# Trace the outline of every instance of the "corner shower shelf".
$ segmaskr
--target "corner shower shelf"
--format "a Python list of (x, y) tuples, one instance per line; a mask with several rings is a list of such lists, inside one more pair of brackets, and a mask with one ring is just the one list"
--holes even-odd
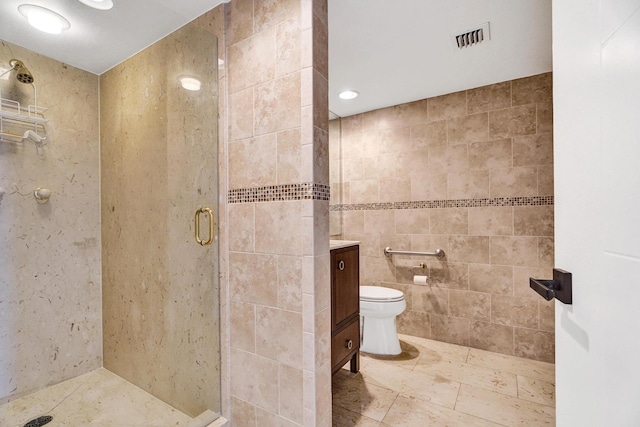
[(17, 101), (4, 98), (0, 98), (0, 141), (13, 142), (21, 142), (26, 138), (25, 136), (29, 130), (33, 131), (40, 140), (46, 139), (43, 126), (48, 120), (41, 116), (47, 109), (36, 105), (28, 105), (26, 109)]

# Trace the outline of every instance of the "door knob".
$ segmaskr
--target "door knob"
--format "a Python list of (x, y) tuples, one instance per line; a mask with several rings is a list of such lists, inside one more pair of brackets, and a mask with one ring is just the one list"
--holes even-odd
[(566, 304), (572, 304), (572, 276), (570, 272), (558, 269), (553, 269), (553, 280), (538, 279), (530, 278), (530, 287), (540, 295), (547, 300), (555, 298)]

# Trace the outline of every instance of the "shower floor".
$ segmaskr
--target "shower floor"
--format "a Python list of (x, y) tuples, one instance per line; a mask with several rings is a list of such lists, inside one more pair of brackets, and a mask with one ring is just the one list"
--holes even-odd
[(174, 426), (187, 427), (193, 419), (156, 398), (134, 385), (105, 369), (101, 368), (28, 395), (0, 406), (0, 427), (21, 427), (29, 421), (43, 415), (51, 415), (54, 419), (45, 427), (72, 427), (85, 426), (108, 427), (165, 427)]

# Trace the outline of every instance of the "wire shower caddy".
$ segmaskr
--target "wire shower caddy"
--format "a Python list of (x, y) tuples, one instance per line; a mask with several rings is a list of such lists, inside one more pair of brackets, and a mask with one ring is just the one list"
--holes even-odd
[(0, 86), (0, 142), (22, 142), (25, 140), (30, 140), (37, 144), (41, 144), (47, 137), (44, 125), (48, 120), (43, 117), (43, 113), (48, 109), (37, 105), (37, 91), (36, 86), (32, 83), (34, 94), (34, 104), (28, 104), (25, 109), (18, 101), (2, 97)]

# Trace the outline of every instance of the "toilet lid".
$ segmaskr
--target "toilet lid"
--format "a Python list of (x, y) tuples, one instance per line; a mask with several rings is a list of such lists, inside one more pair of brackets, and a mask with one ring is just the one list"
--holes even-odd
[(400, 301), (404, 299), (404, 295), (401, 291), (394, 289), (384, 287), (374, 286), (360, 286), (360, 301), (379, 302), (393, 302)]

